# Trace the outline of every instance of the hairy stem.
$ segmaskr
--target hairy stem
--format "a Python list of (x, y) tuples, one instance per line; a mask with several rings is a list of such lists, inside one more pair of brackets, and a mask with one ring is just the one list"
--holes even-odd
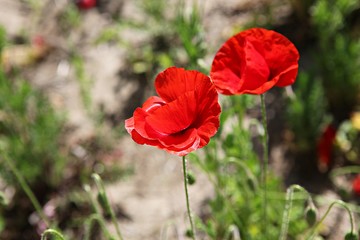
[(315, 226), (314, 226), (308, 239), (312, 239), (316, 236), (315, 235), (317, 229), (325, 219), (335, 204), (337, 204), (345, 209), (348, 213), (350, 221), (351, 227), (350, 233), (354, 233), (354, 220), (350, 209), (345, 202), (344, 202), (340, 200), (334, 200), (336, 201), (332, 202), (324, 215)]
[(56, 237), (53, 239), (56, 239), (65, 240), (65, 239), (62, 234), (57, 231), (53, 229), (48, 229), (42, 233), (41, 236), (41, 240), (46, 240), (47, 238), (47, 236), (52, 236)]
[(262, 178), (263, 194), (264, 192), (263, 199), (263, 224), (264, 236), (267, 236), (267, 172), (269, 159), (268, 154), (268, 133), (267, 124), (266, 109), (264, 97), (264, 93), (260, 95), (261, 99), (261, 106), (262, 120), (262, 124), (264, 129), (264, 133), (262, 138), (263, 150), (263, 155), (262, 174)]
[(196, 238), (196, 234), (194, 225), (191, 212), (189, 200), (188, 187), (188, 179), (187, 168), (186, 159), (184, 155), (182, 158), (183, 170), (184, 180), (184, 184), (186, 198), (187, 212), (188, 215), (191, 228), (191, 236), (193, 240), (197, 239)]
[(3, 156), (3, 158), (9, 167), (11, 171), (14, 175), (19, 184), (30, 200), (36, 211), (42, 220), (46, 224), (46, 228), (50, 226), (50, 222), (49, 220), (43, 212), (42, 208), (40, 204), (29, 186), (24, 178), (10, 159), (7, 158), (7, 156)]
[(107, 195), (105, 191), (105, 188), (101, 179), (99, 175), (97, 174), (92, 174), (92, 178), (93, 178), (97, 186), (99, 193), (102, 197), (104, 201), (104, 205), (105, 209), (103, 209), (109, 213), (110, 213), (111, 219), (115, 227), (116, 231), (117, 234), (120, 240), (124, 240), (123, 239), (118, 222), (116, 218), (113, 210), (110, 205)]
[(305, 192), (312, 202), (311, 197), (307, 191), (302, 187), (299, 185), (292, 185), (287, 189), (286, 198), (286, 202), (285, 209), (283, 215), (281, 228), (280, 235), (280, 240), (285, 240), (287, 239), (288, 227), (290, 219), (290, 214), (292, 206), (293, 198), (294, 194), (294, 190), (299, 190)]

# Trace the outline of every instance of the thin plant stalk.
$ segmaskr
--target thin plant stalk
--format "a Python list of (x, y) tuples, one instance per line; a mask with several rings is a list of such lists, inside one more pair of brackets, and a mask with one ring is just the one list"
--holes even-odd
[(192, 217), (192, 215), (190, 207), (188, 189), (188, 177), (186, 159), (184, 155), (182, 158), (183, 171), (184, 179), (184, 185), (186, 198), (187, 212), (188, 215), (191, 228), (191, 236), (193, 240), (196, 240), (196, 234), (194, 225)]
[(29, 186), (24, 178), (13, 163), (12, 163), (10, 159), (7, 158), (7, 156), (3, 156), (3, 158), (9, 167), (11, 171), (14, 175), (19, 184), (30, 200), (36, 211), (42, 220), (46, 225), (46, 227), (50, 227), (50, 221), (44, 213), (40, 204)]
[(113, 239), (113, 238), (110, 233), (106, 226), (105, 221), (100, 211), (98, 203), (95, 201), (91, 193), (91, 189), (89, 185), (84, 185), (83, 187), (87, 194), (93, 208), (95, 212), (86, 220), (85, 225), (85, 233), (84, 240), (89, 240), (90, 238), (91, 233), (91, 229), (93, 222), (97, 221), (100, 225), (107, 239)]
[(286, 202), (285, 209), (283, 215), (281, 228), (280, 235), (280, 240), (286, 240), (288, 229), (290, 213), (292, 206), (294, 192), (294, 188), (291, 187), (287, 189), (286, 198)]
[(345, 202), (344, 202), (340, 200), (335, 200), (335, 201), (331, 203), (325, 214), (323, 216), (317, 223), (313, 228), (310, 235), (308, 239), (310, 240), (314, 238), (317, 229), (325, 219), (335, 204), (337, 204), (344, 208), (348, 213), (350, 221), (351, 227), (350, 233), (354, 233), (354, 220), (351, 211)]
[(113, 210), (110, 205), (107, 195), (105, 191), (105, 188), (99, 175), (97, 174), (92, 174), (92, 176), (97, 186), (99, 193), (103, 198), (103, 199), (105, 202), (106, 211), (110, 213), (111, 218), (116, 230), (116, 232), (120, 240), (123, 240), (123, 238), (116, 218)]
[(287, 236), (289, 223), (290, 219), (290, 214), (292, 206), (292, 203), (294, 199), (294, 191), (297, 190), (303, 191), (303, 192), (307, 194), (307, 198), (309, 198), (312, 202), (311, 197), (307, 191), (302, 187), (299, 185), (292, 185), (287, 189), (286, 196), (286, 202), (285, 209), (283, 215), (281, 228), (280, 235), (280, 240), (286, 240)]
[(110, 239), (114, 239), (107, 228), (104, 220), (98, 213), (94, 213), (86, 220), (85, 225), (85, 233), (84, 240), (90, 240), (91, 235), (91, 231), (93, 223), (95, 222), (99, 223), (102, 230), (107, 239), (112, 240)]
[(264, 94), (260, 95), (261, 100), (261, 104), (262, 124), (264, 129), (264, 133), (262, 139), (263, 151), (263, 155), (262, 174), (262, 178), (261, 180), (263, 188), (263, 224), (264, 236), (267, 236), (267, 175), (269, 158), (268, 155), (268, 132), (267, 125), (266, 108), (265, 103)]
[(228, 229), (225, 239), (229, 239), (230, 235), (232, 238), (230, 239), (237, 240), (241, 240), (241, 237), (239, 229), (236, 225), (230, 225), (230, 227)]
[(53, 239), (56, 239), (65, 240), (65, 239), (62, 234), (57, 231), (53, 229), (48, 229), (44, 231), (41, 235), (41, 240), (46, 240), (47, 238), (47, 236), (52, 236), (56, 237)]

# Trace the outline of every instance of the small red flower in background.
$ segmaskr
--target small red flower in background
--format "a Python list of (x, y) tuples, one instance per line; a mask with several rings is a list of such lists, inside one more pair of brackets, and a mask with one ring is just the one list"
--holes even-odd
[(79, 8), (83, 10), (90, 9), (96, 6), (96, 2), (98, 1), (94, 0), (76, 0), (76, 4), (78, 7)]
[(219, 92), (226, 95), (243, 94), (262, 94), (274, 86), (282, 87), (290, 85), (294, 83), (298, 72), (298, 66), (299, 54), (295, 46), (285, 37), (277, 32), (260, 28), (254, 28), (241, 32), (227, 40), (219, 50), (214, 58), (210, 74), (211, 78)]
[(352, 189), (355, 195), (356, 194), (358, 196), (360, 196), (360, 174), (359, 174), (353, 179), (352, 184)]
[(133, 116), (125, 121), (125, 127), (136, 143), (143, 144), (152, 145), (176, 155), (183, 156), (191, 152), (208, 144), (209, 140), (217, 131), (219, 127), (219, 117), (221, 110), (218, 100), (218, 94), (209, 77), (197, 71), (191, 70), (187, 71), (182, 68), (171, 67), (160, 73), (155, 80), (155, 87), (159, 97), (154, 96), (145, 101), (142, 107), (135, 110)]
[(320, 167), (322, 169), (328, 170), (327, 169), (330, 165), (331, 161), (331, 157), (333, 145), (335, 141), (337, 129), (334, 126), (330, 124), (324, 130), (318, 142), (317, 149), (317, 151)]

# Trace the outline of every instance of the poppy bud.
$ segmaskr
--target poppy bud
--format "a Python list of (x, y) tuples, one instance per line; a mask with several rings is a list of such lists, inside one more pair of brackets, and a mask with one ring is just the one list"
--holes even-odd
[(187, 174), (187, 180), (189, 185), (191, 185), (195, 184), (196, 180), (195, 175), (191, 172), (189, 171)]
[(317, 217), (317, 213), (316, 208), (315, 208), (312, 206), (308, 206), (305, 211), (305, 218), (309, 226), (313, 226), (315, 224)]
[(192, 238), (193, 237), (193, 233), (191, 229), (187, 229), (185, 235), (187, 236), (185, 237)]
[(358, 240), (358, 235), (357, 234), (353, 232), (350, 232), (346, 234), (344, 239), (347, 240)]

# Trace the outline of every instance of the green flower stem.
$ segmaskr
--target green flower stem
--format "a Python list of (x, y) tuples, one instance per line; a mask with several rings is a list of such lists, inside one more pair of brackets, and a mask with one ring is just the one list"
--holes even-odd
[(48, 235), (50, 236), (54, 236), (54, 239), (58, 240), (58, 239), (62, 240), (66, 240), (65, 239), (62, 234), (57, 231), (53, 229), (48, 229), (44, 231), (41, 235), (41, 240), (46, 240)]
[(341, 175), (349, 174), (354, 173), (360, 173), (360, 166), (348, 166), (339, 168), (333, 170), (330, 175), (331, 177), (335, 177)]
[(337, 204), (344, 208), (348, 213), (350, 221), (351, 227), (350, 233), (354, 233), (354, 220), (352, 216), (350, 208), (348, 207), (346, 203), (341, 200), (334, 200), (336, 201), (332, 202), (324, 215), (317, 223), (313, 228), (310, 235), (308, 239), (310, 240), (314, 238), (317, 229), (321, 224), (327, 216), (334, 205)]
[(100, 211), (99, 205), (98, 204), (94, 199), (91, 193), (91, 189), (89, 185), (84, 185), (83, 187), (86, 192), (91, 203), (93, 208), (94, 208), (95, 213), (90, 216), (85, 222), (85, 233), (84, 240), (89, 240), (91, 235), (91, 230), (93, 222), (97, 221), (100, 225), (105, 235), (106, 239), (113, 239), (113, 238), (106, 226), (105, 221)]
[(114, 239), (110, 233), (106, 226), (106, 224), (102, 217), (97, 213), (93, 214), (86, 220), (85, 225), (85, 233), (84, 240), (89, 240), (91, 236), (91, 232), (92, 226), (94, 222), (98, 222), (106, 238), (107, 239), (112, 240), (110, 239)]
[(197, 239), (196, 238), (196, 234), (194, 225), (191, 212), (189, 200), (188, 187), (188, 180), (187, 176), (188, 176), (187, 172), (187, 168), (186, 159), (184, 155), (182, 158), (183, 171), (184, 179), (184, 185), (186, 198), (187, 212), (189, 218), (191, 229), (191, 236), (193, 240)]
[(96, 214), (101, 215), (100, 210), (100, 209), (97, 202), (95, 201), (91, 192), (91, 187), (87, 184), (83, 186), (83, 188), (86, 192), (90, 201), (94, 211), (95, 211)]
[(105, 203), (107, 209), (105, 210), (108, 211), (110, 214), (111, 218), (116, 230), (118, 236), (120, 240), (124, 240), (123, 239), (118, 223), (113, 210), (111, 207), (107, 196), (105, 190), (103, 183), (99, 175), (97, 174), (92, 174), (92, 178), (94, 179), (95, 183), (97, 186), (99, 193), (100, 194), (101, 194)]
[(281, 228), (280, 235), (280, 240), (286, 240), (287, 238), (288, 227), (290, 219), (290, 214), (292, 206), (293, 199), (294, 193), (295, 190), (299, 190), (306, 193), (310, 199), (310, 201), (312, 201), (310, 196), (308, 192), (302, 187), (298, 185), (292, 185), (287, 189), (286, 198), (286, 203), (283, 215)]
[(3, 156), (3, 158), (9, 167), (11, 171), (14, 175), (21, 187), (28, 197), (33, 205), (36, 211), (40, 217), (44, 222), (46, 225), (46, 227), (50, 227), (50, 221), (43, 212), (42, 208), (40, 204), (29, 186), (24, 178), (15, 166), (10, 159), (7, 158), (7, 156)]
[(236, 240), (241, 240), (240, 232), (238, 227), (235, 225), (230, 225), (228, 229), (224, 239), (230, 239), (231, 236), (231, 239)]
[(262, 138), (263, 150), (263, 154), (262, 175), (262, 183), (264, 195), (263, 196), (263, 224), (264, 236), (267, 236), (267, 172), (269, 159), (268, 154), (268, 133), (267, 124), (266, 109), (264, 97), (264, 93), (260, 95), (261, 101), (261, 102), (262, 124), (264, 129), (264, 133)]
[(343, 167), (337, 168), (331, 171), (330, 176), (331, 179), (335, 186), (341, 188), (341, 186), (338, 181), (337, 177), (342, 175), (351, 174), (356, 174), (360, 173), (360, 166), (347, 166)]
[(245, 173), (246, 174), (248, 179), (252, 181), (254, 185), (254, 188), (257, 189), (259, 184), (258, 181), (258, 180), (255, 176), (249, 169), (242, 161), (239, 161), (235, 158), (230, 157), (229, 163), (233, 163), (237, 165), (241, 168), (242, 168)]

